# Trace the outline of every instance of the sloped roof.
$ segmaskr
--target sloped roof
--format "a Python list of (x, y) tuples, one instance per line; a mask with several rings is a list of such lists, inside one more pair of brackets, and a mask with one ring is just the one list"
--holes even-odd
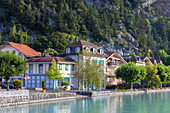
[(37, 58), (31, 58), (25, 61), (28, 62), (51, 62), (54, 58), (56, 61), (67, 62), (74, 62), (74, 60), (69, 58), (57, 57), (41, 57)]
[(38, 52), (29, 47), (29, 46), (21, 44), (10, 42), (6, 43), (1, 45), (1, 46), (5, 45), (9, 45), (13, 47), (23, 53), (24, 55), (33, 57), (34, 56), (41, 56), (41, 52)]
[(31, 58), (25, 61), (28, 62), (50, 62), (54, 59), (57, 61), (56, 57), (41, 57), (37, 58)]
[(161, 59), (156, 59), (157, 64), (162, 62)]
[(148, 57), (149, 59), (152, 63), (153, 65), (154, 63), (154, 61), (155, 59), (151, 57)]
[(104, 51), (104, 54), (106, 57), (107, 58), (113, 54), (114, 53), (118, 53), (114, 51)]
[(86, 41), (78, 40), (80, 41), (77, 41), (67, 46), (67, 47), (80, 46), (88, 46), (92, 47), (103, 48), (101, 47), (96, 45), (90, 42)]
[(69, 58), (60, 57), (56, 57), (58, 61), (69, 62), (75, 62), (73, 59)]

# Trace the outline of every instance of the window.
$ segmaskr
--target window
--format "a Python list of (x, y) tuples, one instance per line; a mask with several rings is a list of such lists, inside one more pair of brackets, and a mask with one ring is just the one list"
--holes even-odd
[(76, 47), (75, 50), (76, 53), (79, 53), (80, 51), (80, 47)]
[(66, 70), (70, 69), (69, 68), (68, 64), (66, 64)]
[(59, 67), (61, 71), (62, 69), (62, 64), (59, 64)]
[(39, 73), (43, 73), (43, 64), (39, 64)]
[(72, 67), (72, 71), (74, 71), (75, 65), (73, 63)]
[(93, 48), (93, 53), (96, 53), (96, 48)]
[(66, 48), (66, 52), (67, 54), (70, 53), (70, 48)]
[(49, 64), (49, 68), (50, 68), (52, 64)]
[(33, 72), (33, 64), (29, 64), (29, 73), (32, 74)]
[(103, 49), (101, 49), (99, 50), (100, 54), (103, 54)]
[(89, 53), (90, 53), (90, 48), (88, 47), (86, 47), (86, 52)]

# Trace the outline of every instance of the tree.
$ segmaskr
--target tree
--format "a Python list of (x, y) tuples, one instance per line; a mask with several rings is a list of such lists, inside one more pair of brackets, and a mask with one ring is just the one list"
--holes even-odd
[(162, 87), (162, 83), (165, 83), (166, 85), (168, 75), (167, 71), (166, 67), (167, 68), (164, 64), (160, 63), (156, 66), (156, 67), (158, 71), (157, 74), (159, 75), (161, 82), (161, 89)]
[(79, 86), (79, 81), (82, 85), (86, 85), (87, 83), (88, 90), (89, 92), (89, 86), (91, 85), (95, 85), (97, 88), (97, 90), (100, 90), (101, 86), (101, 82), (103, 78), (102, 79), (103, 73), (103, 66), (100, 64), (96, 62), (94, 62), (94, 59), (92, 59), (93, 54), (91, 53), (84, 52), (83, 54), (79, 54), (79, 59), (80, 60), (76, 61), (76, 69), (73, 74), (75, 79), (77, 80)]
[(54, 89), (54, 79), (60, 80), (58, 79), (62, 79), (64, 78), (60, 76), (63, 74), (60, 73), (60, 69), (59, 68), (56, 64), (56, 62), (54, 58), (51, 63), (51, 67), (48, 69), (49, 70), (45, 72), (45, 76), (49, 79), (52, 79), (53, 81), (53, 91)]
[(26, 70), (26, 65), (24, 59), (23, 61), (23, 57), (16, 55), (11, 52), (5, 53), (7, 52), (4, 52), (0, 53), (0, 77), (2, 77), (7, 83), (7, 92), (9, 89), (9, 83), (10, 77), (17, 76), (18, 76), (24, 73), (24, 70)]
[(55, 56), (59, 55), (58, 54), (58, 52), (51, 48), (47, 48), (49, 49), (44, 50), (44, 53)]
[[(159, 81), (160, 77), (159, 79), (156, 74), (157, 74), (158, 71), (155, 66), (154, 67), (151, 63), (147, 63), (146, 66), (146, 76), (143, 82), (144, 82), (147, 87), (149, 86), (149, 83), (151, 83), (151, 84), (156, 82), (154, 82), (155, 80)], [(157, 83), (158, 83), (159, 82), (157, 82)], [(156, 84), (156, 86), (157, 86), (157, 85)]]
[(128, 64), (124, 64), (118, 68), (117, 69), (115, 73), (117, 78), (121, 78), (122, 79), (127, 81), (125, 82), (130, 82), (131, 84), (131, 89), (133, 89), (133, 83), (138, 83), (141, 78), (142, 80), (144, 75), (145, 75), (143, 71), (145, 70), (140, 71), (140, 70), (134, 63), (130, 62)]

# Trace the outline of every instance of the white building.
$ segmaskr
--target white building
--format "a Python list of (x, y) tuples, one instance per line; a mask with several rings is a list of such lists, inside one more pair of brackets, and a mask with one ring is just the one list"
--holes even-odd
[[(102, 64), (103, 67), (106, 67), (105, 64), (106, 60), (103, 47), (99, 46), (96, 45), (90, 42), (84, 41), (80, 41), (82, 40), (78, 41), (76, 38), (75, 42), (67, 46), (65, 52), (63, 53), (65, 57), (68, 57), (73, 59), (77, 61), (79, 60), (79, 54), (82, 54), (84, 51), (89, 52), (94, 54), (91, 58), (91, 60), (96, 62), (97, 63)], [(101, 89), (104, 89), (105, 87), (106, 82), (105, 75), (106, 69), (104, 68), (104, 79), (102, 81), (102, 85)], [(81, 89), (86, 89), (86, 86), (82, 86), (84, 87), (81, 87)], [(73, 85), (74, 83), (76, 87), (78, 86), (74, 81)], [(90, 86), (90, 89), (93, 89), (93, 86)], [(85, 55), (84, 57), (83, 55), (84, 59), (86, 59)]]
[[(48, 89), (53, 89), (53, 82), (54, 84), (54, 89), (61, 87), (62, 87), (61, 85), (62, 81), (67, 81), (71, 84), (72, 81), (71, 76), (72, 78), (71, 72), (74, 71), (74, 64), (75, 64), (74, 60), (60, 57), (41, 57), (37, 58), (31, 58), (26, 61), (28, 69), (26, 72), (27, 75), (29, 75), (29, 79), (25, 81), (25, 87), (28, 88), (34, 89), (35, 88), (41, 88), (42, 86), (41, 81), (45, 80), (45, 87)], [(50, 80), (46, 77), (45, 76), (45, 72), (50, 68), (51, 64), (51, 62), (53, 59), (55, 60), (60, 69), (61, 74), (62, 72), (62, 77), (64, 77), (65, 78), (59, 81), (57, 80)], [(70, 89), (70, 86), (68, 86), (68, 89)]]

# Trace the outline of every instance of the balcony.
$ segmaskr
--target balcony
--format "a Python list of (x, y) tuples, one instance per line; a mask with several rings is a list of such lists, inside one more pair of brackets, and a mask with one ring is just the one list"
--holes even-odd
[(108, 63), (109, 67), (110, 65), (115, 66), (119, 66), (120, 64), (121, 63), (109, 62)]

